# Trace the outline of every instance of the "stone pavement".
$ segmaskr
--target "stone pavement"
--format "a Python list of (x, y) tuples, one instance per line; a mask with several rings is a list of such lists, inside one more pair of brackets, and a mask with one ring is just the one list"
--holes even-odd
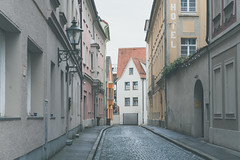
[(80, 133), (79, 137), (74, 139), (73, 142), (73, 144), (69, 146), (66, 146), (59, 152), (53, 157), (52, 156), (51, 160), (88, 160), (93, 159), (93, 157), (96, 151), (97, 147), (102, 135), (103, 130), (107, 129), (109, 127), (105, 126), (95, 126), (97, 127), (87, 128), (82, 132)]
[(240, 160), (240, 152), (239, 152), (229, 149), (215, 145), (206, 142), (201, 138), (196, 138), (178, 133), (170, 130), (158, 127), (150, 126), (141, 126), (156, 134), (178, 145), (207, 159), (216, 160)]

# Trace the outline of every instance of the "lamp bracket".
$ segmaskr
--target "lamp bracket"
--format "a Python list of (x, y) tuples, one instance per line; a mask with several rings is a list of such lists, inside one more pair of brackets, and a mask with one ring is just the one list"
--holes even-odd
[(62, 61), (66, 61), (70, 58), (70, 54), (75, 52), (73, 51), (75, 50), (60, 50), (58, 47), (58, 67)]

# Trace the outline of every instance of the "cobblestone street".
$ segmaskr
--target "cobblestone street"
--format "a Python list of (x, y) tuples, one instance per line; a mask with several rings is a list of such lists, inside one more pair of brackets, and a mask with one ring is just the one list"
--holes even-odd
[(202, 158), (182, 148), (181, 148), (154, 134), (141, 127), (135, 126), (117, 126), (106, 130), (103, 136), (95, 157), (95, 160), (107, 160), (116, 159), (120, 160), (133, 159), (140, 160), (138, 159), (148, 160), (152, 160), (150, 159), (157, 160), (202, 160)]

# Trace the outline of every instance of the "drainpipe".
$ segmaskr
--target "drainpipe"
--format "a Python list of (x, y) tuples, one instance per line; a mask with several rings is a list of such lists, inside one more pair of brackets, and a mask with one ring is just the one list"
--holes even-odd
[(154, 87), (154, 81), (153, 77), (154, 79), (153, 74), (153, 34), (151, 30), (149, 28), (149, 31), (151, 35), (151, 100), (152, 114), (152, 124), (153, 122), (153, 101)]
[[(67, 92), (66, 97), (67, 97), (66, 112), (67, 112), (66, 115), (67, 113), (66, 118), (66, 137), (68, 140), (69, 126), (69, 108), (70, 110), (69, 106), (70, 108), (69, 103), (69, 78), (70, 78), (69, 74), (69, 70), (67, 68), (67, 89), (66, 87)], [(66, 62), (66, 63), (68, 67), (68, 62)]]
[[(165, 53), (164, 58), (164, 64), (166, 67), (167, 63), (167, 33), (166, 35), (167, 28), (166, 30), (167, 24), (166, 22), (167, 18), (167, 1), (165, 0), (164, 3), (164, 23), (165, 21), (164, 26), (165, 31), (164, 34), (164, 51), (165, 49), (164, 55)], [(166, 78), (164, 79), (165, 93), (165, 118), (166, 128), (169, 128), (167, 127), (168, 125), (168, 114), (167, 99), (167, 85)]]
[(44, 104), (44, 116), (45, 130), (45, 140), (44, 147), (45, 155), (45, 159), (48, 159), (47, 148), (48, 134), (48, 112), (47, 111), (48, 107), (47, 109), (48, 104), (48, 100), (46, 99), (45, 99)]
[[(210, 54), (209, 49), (208, 47), (210, 43), (209, 40), (209, 0), (207, 0), (207, 11), (206, 15), (207, 13), (206, 17), (207, 16), (206, 20), (207, 18), (207, 23), (206, 28), (207, 26), (206, 31), (206, 38), (205, 40), (207, 44), (207, 48), (208, 60), (208, 83), (209, 87), (208, 102), (209, 100), (207, 107), (207, 116), (209, 116), (210, 110), (210, 99), (211, 95), (210, 86)], [(210, 117), (206, 117), (208, 118), (207, 119), (209, 118), (209, 128), (210, 126), (210, 119), (211, 121)]]
[(144, 79), (142, 79), (142, 122), (144, 126)]
[[(83, 79), (82, 64), (82, 59), (83, 61), (82, 54), (82, 31), (80, 34), (80, 54), (81, 58), (80, 63), (81, 69), (80, 67), (81, 71), (80, 70), (81, 74), (80, 81), (81, 81), (80, 86), (80, 108), (81, 106), (80, 111), (80, 128), (81, 130), (83, 126), (82, 125), (82, 120), (83, 116), (82, 109), (83, 105), (82, 102), (83, 104), (82, 99), (82, 93), (83, 83)], [(82, 0), (80, 0), (80, 28), (82, 28)]]

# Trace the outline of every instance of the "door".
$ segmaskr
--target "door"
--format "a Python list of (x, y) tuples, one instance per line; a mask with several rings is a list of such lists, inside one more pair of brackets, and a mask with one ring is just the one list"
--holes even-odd
[(138, 125), (138, 113), (124, 113), (123, 116), (123, 124), (126, 125)]

